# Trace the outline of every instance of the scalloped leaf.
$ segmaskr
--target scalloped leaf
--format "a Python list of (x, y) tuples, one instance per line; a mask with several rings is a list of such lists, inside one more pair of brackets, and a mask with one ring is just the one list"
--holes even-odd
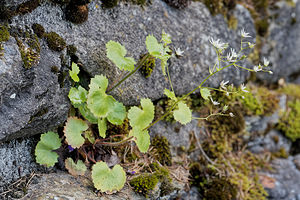
[(75, 108), (78, 108), (80, 104), (85, 103), (87, 98), (87, 93), (88, 93), (83, 87), (79, 86), (78, 89), (74, 87), (71, 87), (70, 92), (69, 90), (69, 94), (68, 96), (72, 104)]
[(139, 108), (135, 106), (130, 108), (130, 109), (128, 112), (128, 117), (130, 121), (130, 125), (134, 128), (142, 130), (143, 129), (147, 127), (152, 121), (154, 117), (154, 106), (151, 100), (149, 99), (141, 99), (141, 105), (142, 109)]
[(183, 102), (179, 102), (178, 105), (178, 109), (173, 112), (174, 119), (182, 124), (184, 124), (184, 125), (188, 123), (192, 120), (192, 113), (188, 106), (184, 103)]
[(209, 100), (209, 98), (211, 95), (210, 90), (207, 88), (201, 88), (200, 91), (201, 95), (205, 100)]
[(92, 168), (92, 180), (96, 189), (101, 191), (102, 192), (111, 192), (115, 190), (119, 191), (123, 188), (126, 181), (126, 177), (125, 172), (121, 166), (120, 165), (116, 165), (111, 169), (108, 167), (106, 163), (101, 161), (102, 162), (97, 162)]
[(87, 102), (87, 106), (88, 108), (96, 117), (101, 118), (107, 117), (109, 113), (114, 106), (116, 100), (111, 96), (104, 93), (106, 92), (99, 90), (91, 90), (93, 91), (89, 91)]
[(114, 41), (110, 41), (106, 44), (106, 48), (107, 56), (120, 70), (126, 69), (124, 70), (132, 71), (134, 68), (134, 66), (136, 63), (133, 57), (126, 57), (124, 56), (128, 53), (127, 52), (126, 48), (119, 43)]
[(153, 56), (157, 58), (159, 58), (164, 49), (163, 44), (159, 43), (156, 38), (152, 35), (148, 35), (146, 38), (146, 47), (149, 53)]
[(147, 130), (134, 129), (130, 132), (129, 137), (132, 136), (136, 137), (135, 138), (135, 143), (136, 143), (138, 147), (140, 152), (145, 153), (148, 151), (150, 144), (150, 136)]
[(72, 63), (72, 70), (69, 70), (69, 74), (73, 81), (78, 82), (79, 82), (79, 78), (78, 75), (80, 71), (80, 70), (77, 64), (76, 63)]
[(84, 161), (79, 160), (75, 163), (72, 158), (67, 158), (65, 161), (65, 166), (69, 173), (74, 176), (83, 176), (87, 170), (87, 169), (84, 163), (82, 162)]
[(53, 132), (48, 132), (41, 135), (40, 140), (37, 145), (35, 149), (36, 162), (42, 165), (46, 165), (48, 167), (52, 167), (56, 163), (59, 156), (58, 155), (55, 151), (54, 153), (53, 150), (59, 149), (61, 145), (61, 141), (58, 134)]
[(177, 99), (174, 92), (169, 90), (165, 88), (164, 90), (164, 94), (169, 98), (173, 100), (177, 101)]
[(92, 77), (89, 85), (89, 88), (92, 89), (98, 90), (99, 89), (105, 92), (108, 86), (108, 79), (103, 75), (96, 75), (93, 79)]
[(106, 118), (99, 118), (98, 121), (98, 125), (99, 135), (103, 138), (107, 137), (106, 136), (107, 125), (107, 121)]
[(125, 106), (121, 103), (116, 101), (114, 104), (114, 105), (111, 109), (111, 110), (108, 115), (107, 119), (108, 119), (110, 123), (117, 125), (121, 125), (126, 117), (126, 110)]
[(64, 128), (64, 132), (65, 134), (66, 140), (70, 146), (71, 145), (74, 148), (78, 148), (82, 146), (84, 144), (85, 138), (82, 137), (81, 134), (88, 129), (88, 126), (85, 121), (75, 117), (69, 117)]
[(94, 116), (94, 115), (88, 108), (86, 103), (82, 104), (78, 107), (78, 108), (81, 115), (87, 120), (91, 123), (93, 124), (97, 124), (98, 120), (98, 118)]

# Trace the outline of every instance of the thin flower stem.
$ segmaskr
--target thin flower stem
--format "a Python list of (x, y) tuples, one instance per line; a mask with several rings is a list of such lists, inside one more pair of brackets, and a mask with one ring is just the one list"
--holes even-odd
[(128, 138), (119, 142), (112, 142), (114, 143), (108, 142), (97, 142), (96, 144), (102, 145), (105, 146), (119, 146), (124, 144), (134, 138), (132, 137), (134, 136), (132, 136)]
[(168, 65), (166, 65), (167, 72), (168, 78), (170, 85), (172, 91), (174, 92), (173, 86), (172, 83), (169, 72)]
[(232, 63), (228, 65), (215, 72), (212, 73), (205, 78), (200, 84), (200, 85), (195, 88), (187, 94), (178, 99), (166, 113), (162, 116), (153, 122), (145, 128), (142, 130), (146, 130), (151, 127), (155, 124), (160, 121), (168, 115), (175, 107), (179, 102), (188, 96), (193, 93), (198, 89), (200, 89), (205, 82), (212, 76), (218, 72), (235, 64), (236, 63)]
[(245, 67), (239, 66), (241, 65), (234, 64), (235, 67), (238, 67), (244, 69), (248, 71), (255, 72), (253, 69), (250, 69)]
[(109, 93), (120, 85), (127, 79), (142, 67), (150, 56), (148, 53), (147, 55), (143, 57), (143, 59), (139, 62), (137, 67), (131, 72), (127, 75), (120, 81), (110, 89), (106, 92)]
[(192, 119), (204, 120), (208, 120), (210, 117), (215, 116), (231, 116), (229, 114), (217, 113), (215, 114), (211, 114), (206, 117), (193, 117)]

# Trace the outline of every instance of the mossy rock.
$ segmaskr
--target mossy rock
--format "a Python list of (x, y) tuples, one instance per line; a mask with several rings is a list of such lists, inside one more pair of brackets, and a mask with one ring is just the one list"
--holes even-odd
[(134, 191), (140, 194), (141, 194), (146, 197), (150, 194), (152, 190), (154, 190), (157, 185), (159, 181), (159, 180), (155, 175), (151, 174), (150, 174), (144, 173), (146, 174), (139, 175), (139, 176), (134, 178), (129, 182)]
[(83, 23), (88, 19), (88, 15), (89, 11), (87, 5), (78, 5), (70, 3), (66, 8), (66, 18), (67, 20), (73, 22), (71, 23), (79, 24)]
[(35, 34), (40, 38), (42, 38), (44, 36), (45, 32), (45, 30), (43, 26), (39, 24), (36, 23), (32, 25), (32, 28)]
[(8, 30), (7, 26), (1, 26), (0, 24), (0, 43), (3, 42), (5, 42), (9, 40), (10, 36), (10, 34)]
[(166, 137), (157, 135), (152, 139), (151, 145), (153, 146), (155, 153), (155, 157), (157, 161), (163, 165), (168, 165), (168, 166), (172, 165), (172, 158), (170, 149), (170, 145)]
[(56, 33), (55, 32), (52, 32), (45, 34), (45, 36), (48, 46), (51, 50), (60, 52), (61, 51), (66, 47), (66, 43), (64, 39)]
[(291, 100), (288, 104), (288, 109), (286, 113), (282, 116), (278, 125), (278, 129), (282, 131), (286, 136), (287, 137), (293, 141), (293, 142), (300, 138), (300, 100), (296, 99), (298, 100), (292, 101)]

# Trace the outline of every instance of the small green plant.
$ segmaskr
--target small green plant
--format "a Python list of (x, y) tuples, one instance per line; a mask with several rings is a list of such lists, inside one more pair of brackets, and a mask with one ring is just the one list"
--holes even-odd
[[(163, 31), (161, 40), (159, 41), (152, 35), (147, 36), (145, 42), (148, 52), (138, 63), (131, 57), (126, 57), (127, 51), (125, 47), (116, 41), (109, 41), (106, 45), (106, 49), (107, 57), (121, 70), (128, 71), (127, 74), (118, 80), (121, 80), (108, 88), (108, 79), (103, 75), (97, 75), (91, 79), (87, 89), (80, 85), (79, 68), (74, 62), (69, 73), (74, 83), (74, 87), (71, 88), (68, 96), (73, 106), (78, 112), (77, 116), (72, 115), (68, 119), (64, 127), (64, 132), (65, 140), (62, 147), (71, 151), (75, 151), (82, 156), (81, 159), (90, 162), (92, 173), (91, 177), (95, 187), (102, 192), (110, 192), (122, 189), (126, 181), (125, 171), (121, 165), (117, 164), (111, 169), (107, 165), (101, 155), (97, 152), (97, 148), (105, 149), (105, 146), (117, 147), (131, 141), (134, 141), (140, 152), (145, 153), (148, 151), (150, 144), (150, 137), (148, 129), (167, 116), (172, 114), (175, 120), (184, 125), (188, 123), (193, 119), (203, 119), (207, 120), (212, 116), (233, 116), (233, 113), (226, 113), (228, 109), (227, 105), (223, 106), (220, 112), (210, 114), (206, 117), (202, 118), (196, 118), (192, 116), (192, 111), (183, 100), (193, 93), (199, 90), (204, 100), (212, 102), (215, 107), (220, 103), (212, 99), (211, 90), (217, 90), (228, 93), (224, 81), (221, 89), (203, 87), (203, 84), (211, 77), (217, 73), (231, 66), (257, 72), (258, 71), (263, 71), (269, 64), (264, 62), (264, 66), (260, 65), (250, 69), (241, 66), (237, 63), (247, 57), (242, 53), (246, 49), (254, 46), (248, 42), (243, 42), (243, 38), (250, 37), (243, 29), (241, 32), (242, 38), (240, 51), (237, 54), (232, 48), (227, 55), (223, 55), (228, 44), (222, 43), (218, 40), (210, 40), (216, 52), (218, 59), (213, 68), (210, 68), (210, 74), (195, 88), (187, 94), (180, 97), (177, 97), (172, 85), (171, 79), (168, 68), (167, 61), (174, 57), (180, 57), (183, 52), (178, 49), (174, 52), (169, 46), (171, 43), (171, 37)], [(142, 98), (140, 101), (140, 107), (134, 106), (127, 109), (124, 105), (113, 97), (109, 93), (120, 85), (145, 65), (148, 60), (153, 58), (161, 60), (161, 69), (163, 76), (167, 77), (170, 85), (170, 89), (165, 88), (164, 93), (173, 103), (165, 113), (154, 121), (155, 107), (150, 99)], [(58, 158), (58, 154), (52, 150), (58, 151), (61, 146), (61, 143), (57, 133), (49, 132), (42, 135), (41, 139), (36, 148), (36, 152), (37, 162), (49, 167), (54, 165)], [(71, 174), (78, 175), (84, 175), (86, 169), (78, 156), (76, 164), (70, 157), (65, 162), (66, 167)], [(127, 122), (125, 119), (129, 120), (130, 127), (126, 134), (116, 135), (108, 132), (109, 125), (120, 126)], [(243, 84), (240, 89), (245, 91)]]

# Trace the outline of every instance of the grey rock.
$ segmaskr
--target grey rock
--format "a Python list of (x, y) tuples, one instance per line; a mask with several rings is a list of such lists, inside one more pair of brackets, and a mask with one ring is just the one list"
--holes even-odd
[(288, 81), (292, 78), (291, 75), (299, 73), (300, 63), (299, 51), (300, 43), (300, 2), (296, 0), (296, 7), (292, 7), (284, 1), (280, 1), (275, 5), (279, 8), (270, 11), (271, 16), (274, 16), (270, 23), (269, 30), (269, 35), (262, 49), (262, 54), (270, 60), (270, 65), (274, 75), (264, 74), (258, 74), (258, 77), (267, 82), (276, 82), (282, 77)]
[(200, 200), (202, 199), (200, 194), (199, 193), (197, 188), (196, 187), (192, 187), (189, 191), (182, 194), (179, 199), (182, 200)]
[[(61, 7), (45, 2), (31, 13), (26, 15), (13, 18), (12, 24), (19, 27), (30, 26), (34, 23), (38, 23), (44, 26), (47, 32), (53, 31), (59, 34), (66, 40), (68, 44), (74, 44), (78, 50), (77, 55), (80, 61), (83, 65), (83, 69), (93, 76), (96, 74), (105, 74), (111, 83), (122, 73), (106, 58), (105, 45), (109, 40), (114, 40), (123, 44), (128, 49), (128, 55), (134, 57), (137, 61), (142, 53), (146, 53), (145, 42), (147, 34), (153, 34), (159, 39), (163, 29), (172, 36), (173, 44), (185, 51), (183, 59), (172, 59), (169, 64), (170, 73), (172, 78), (175, 91), (178, 95), (189, 92), (195, 87), (209, 74), (208, 67), (213, 65), (216, 58), (214, 50), (208, 41), (209, 37), (220, 38), (222, 42), (229, 42), (237, 50), (239, 47), (239, 36), (236, 31), (229, 29), (223, 17), (220, 15), (212, 17), (205, 5), (199, 2), (193, 2), (186, 10), (179, 10), (171, 8), (162, 1), (158, 0), (153, 0), (153, 3), (143, 9), (138, 6), (123, 4), (122, 3), (113, 9), (106, 9), (97, 8), (98, 1), (94, 1), (89, 4), (89, 19), (84, 23), (80, 25), (73, 24), (65, 20), (65, 16)], [(150, 98), (154, 100), (163, 97), (163, 88), (168, 87), (168, 83), (162, 75), (160, 67), (157, 67), (151, 77), (147, 79), (143, 78), (139, 72), (128, 80), (118, 89), (111, 93), (119, 100), (126, 104), (137, 104), (139, 98), (146, 97)], [(244, 81), (248, 75), (247, 71), (231, 68), (225, 70), (208, 81), (208, 85), (217, 86), (223, 79), (230, 80), (238, 85)], [(255, 34), (254, 26), (249, 12), (243, 7), (238, 5), (236, 9), (235, 14), (239, 20), (238, 29), (245, 28), (254, 38)]]
[(252, 141), (248, 143), (248, 148), (254, 153), (273, 152), (277, 152), (281, 150), (282, 148), (287, 152), (289, 152), (291, 148), (292, 142), (283, 136), (279, 131), (275, 130), (272, 130), (269, 132), (264, 136), (259, 136), (257, 137)]
[(300, 186), (299, 182), (300, 176), (300, 172), (295, 166), (294, 161), (293, 163), (294, 158), (291, 156), (287, 159), (277, 159), (273, 161), (272, 160), (272, 165), (271, 165), (274, 170), (273, 172), (265, 172), (264, 175), (266, 175), (274, 179), (275, 179), (275, 187), (273, 188), (267, 188), (269, 195), (268, 199), (272, 199), (276, 200), (280, 199), (285, 200), (290, 200), (295, 199), (299, 196), (300, 192)]
[(278, 123), (280, 117), (279, 114), (280, 112), (284, 112), (286, 109), (286, 102), (287, 96), (285, 95), (281, 95), (279, 98), (279, 107), (272, 115), (268, 116), (245, 116), (246, 130), (250, 132), (251, 133), (255, 133), (262, 134), (267, 130), (268, 126)]
[(17, 180), (23, 176), (27, 175), (34, 171), (43, 171), (42, 167), (38, 166), (33, 158), (34, 148), (37, 142), (35, 137), (30, 139), (16, 140), (0, 144), (0, 159), (1, 157), (0, 164), (0, 193), (2, 193), (6, 186), (10, 183)]
[(12, 36), (9, 41), (4, 43), (4, 55), (0, 60), (0, 95), (1, 99), (0, 104), (0, 119), (1, 123), (0, 130), (0, 142), (22, 137), (30, 136), (47, 131), (58, 126), (64, 122), (67, 116), (69, 107), (69, 102), (67, 98), (68, 88), (66, 87), (61, 88), (58, 79), (58, 75), (50, 71), (52, 66), (57, 66), (59, 70), (61, 66), (61, 61), (58, 53), (51, 52), (43, 41), (41, 45), (40, 62), (35, 66), (30, 69), (25, 69), (15, 40)]

